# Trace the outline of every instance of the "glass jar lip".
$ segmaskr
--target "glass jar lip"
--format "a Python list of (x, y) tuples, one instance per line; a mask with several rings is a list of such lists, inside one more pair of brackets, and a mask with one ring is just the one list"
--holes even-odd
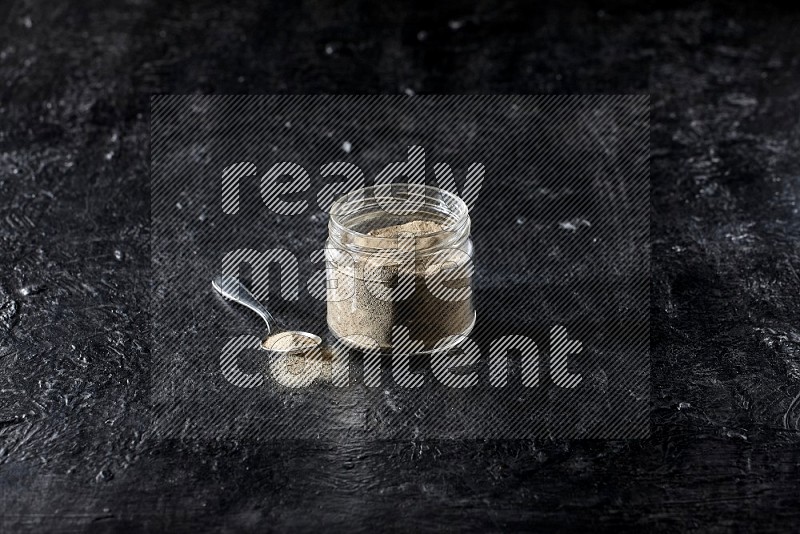
[(470, 224), (469, 210), (463, 199), (447, 190), (425, 184), (405, 183), (376, 185), (362, 188), (350, 192), (336, 199), (329, 210), (329, 220), (331, 226), (341, 232), (345, 232), (355, 237), (377, 243), (395, 242), (398, 238), (392, 237), (379, 237), (359, 232), (347, 226), (342, 219), (342, 209), (347, 203), (372, 198), (392, 198), (391, 194), (379, 194), (386, 190), (391, 191), (393, 187), (404, 188), (409, 193), (414, 193), (434, 200), (438, 196), (448, 200), (449, 215), (453, 215), (453, 222), (444, 226), (441, 230), (434, 232), (417, 234), (415, 238), (433, 239), (449, 234), (457, 234)]

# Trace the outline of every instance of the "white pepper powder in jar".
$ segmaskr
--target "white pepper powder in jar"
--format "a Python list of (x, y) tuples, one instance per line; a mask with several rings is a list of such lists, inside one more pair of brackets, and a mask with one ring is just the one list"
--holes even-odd
[(422, 352), (444, 349), (455, 344), (453, 336), (466, 336), (472, 331), (476, 317), (472, 299), (472, 242), (470, 238), (470, 220), (467, 207), (456, 195), (434, 187), (416, 184), (393, 184), (359, 189), (337, 200), (331, 208), (326, 254), (328, 291), (327, 296), (327, 322), (332, 333), (345, 343), (362, 349), (379, 348), (385, 350), (392, 349), (397, 341), (393, 336), (399, 327), (407, 329), (409, 338), (421, 343)]

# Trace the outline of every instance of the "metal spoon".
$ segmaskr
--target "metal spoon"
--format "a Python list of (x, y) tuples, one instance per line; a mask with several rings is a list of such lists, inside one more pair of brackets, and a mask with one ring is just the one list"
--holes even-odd
[(289, 330), (279, 327), (276, 320), (254, 296), (236, 277), (221, 275), (212, 279), (212, 287), (224, 297), (240, 304), (250, 309), (260, 316), (267, 326), (267, 336), (262, 341), (261, 345), (262, 349), (285, 354), (293, 354), (307, 352), (318, 347), (323, 342), (319, 336), (306, 332)]

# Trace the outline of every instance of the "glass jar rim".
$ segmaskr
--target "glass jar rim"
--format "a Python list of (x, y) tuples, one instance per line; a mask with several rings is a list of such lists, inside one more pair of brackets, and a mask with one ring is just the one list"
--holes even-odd
[(352, 208), (347, 210), (348, 204), (365, 201), (372, 199), (380, 206), (379, 199), (405, 199), (395, 194), (396, 189), (404, 190), (405, 196), (412, 196), (422, 199), (443, 200), (448, 209), (445, 214), (451, 222), (444, 224), (442, 229), (435, 232), (417, 234), (416, 238), (433, 239), (453, 234), (456, 236), (469, 231), (470, 220), (468, 207), (460, 197), (444, 189), (424, 184), (410, 183), (397, 183), (376, 185), (362, 188), (352, 191), (338, 198), (331, 206), (329, 213), (329, 229), (348, 234), (363, 241), (372, 242), (376, 244), (396, 242), (397, 237), (380, 237), (362, 233), (347, 225), (343, 218), (352, 212)]

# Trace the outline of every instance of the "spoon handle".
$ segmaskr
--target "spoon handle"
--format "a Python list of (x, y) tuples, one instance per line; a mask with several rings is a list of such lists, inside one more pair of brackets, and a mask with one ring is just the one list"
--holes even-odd
[(231, 276), (223, 275), (219, 275), (212, 280), (212, 287), (224, 297), (240, 304), (250, 309), (259, 315), (263, 319), (267, 326), (267, 334), (269, 335), (275, 327), (275, 321), (271, 314), (265, 308), (244, 285), (239, 282), (238, 278)]

